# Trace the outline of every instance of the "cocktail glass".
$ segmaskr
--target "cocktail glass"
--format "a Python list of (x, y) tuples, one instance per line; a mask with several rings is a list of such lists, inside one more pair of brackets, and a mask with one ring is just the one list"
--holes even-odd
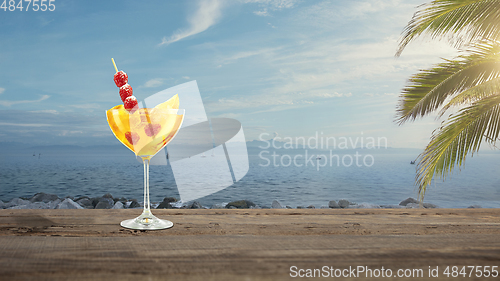
[(106, 112), (108, 124), (117, 139), (142, 159), (144, 167), (144, 206), (142, 214), (136, 218), (122, 221), (121, 226), (132, 229), (151, 230), (165, 229), (174, 226), (171, 221), (159, 219), (152, 214), (150, 208), (149, 185), (149, 163), (151, 158), (156, 154), (172, 140), (180, 129), (184, 116), (184, 109), (171, 109), (171, 106), (167, 106), (168, 101), (153, 108), (136, 108), (129, 112), (121, 105), (116, 106)]

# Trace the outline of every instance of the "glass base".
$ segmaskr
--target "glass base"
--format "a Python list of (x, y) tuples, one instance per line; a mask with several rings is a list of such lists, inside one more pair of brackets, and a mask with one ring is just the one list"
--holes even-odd
[(156, 217), (149, 211), (144, 210), (142, 214), (136, 218), (122, 221), (120, 224), (123, 227), (131, 229), (144, 230), (157, 230), (170, 228), (174, 225), (171, 221), (165, 220), (160, 219)]

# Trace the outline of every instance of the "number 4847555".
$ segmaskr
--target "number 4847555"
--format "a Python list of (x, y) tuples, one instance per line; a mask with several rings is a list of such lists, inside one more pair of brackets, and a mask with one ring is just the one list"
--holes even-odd
[(15, 10), (23, 11), (27, 11), (31, 9), (33, 11), (54, 11), (56, 7), (55, 6), (55, 0), (18, 0), (17, 2), (14, 0), (4, 0), (0, 6), (0, 9), (3, 9), (5, 11), (17, 11)]

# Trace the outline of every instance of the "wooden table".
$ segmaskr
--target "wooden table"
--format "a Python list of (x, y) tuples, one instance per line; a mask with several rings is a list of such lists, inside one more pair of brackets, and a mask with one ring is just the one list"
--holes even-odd
[[(0, 210), (0, 280), (247, 280), (298, 280), (291, 275), (322, 271), (327, 267), (330, 273), (359, 266), (372, 270), (391, 269), (395, 276), (398, 269), (421, 269), (425, 277), (417, 280), (435, 280), (446, 279), (443, 273), (447, 266), (500, 266), (500, 209), (327, 209), (305, 210), (301, 209), (273, 210), (269, 209), (235, 210), (218, 209), (212, 210), (153, 210), (156, 216), (174, 221), (174, 228), (157, 231), (132, 231), (119, 226), (120, 221), (137, 216), (142, 210)], [(438, 268), (440, 278), (429, 278), (429, 268)], [(485, 280), (481, 278), (459, 277), (449, 280)], [(347, 280), (371, 279), (351, 277), (338, 279)], [(382, 280), (401, 280), (397, 278), (378, 278)]]

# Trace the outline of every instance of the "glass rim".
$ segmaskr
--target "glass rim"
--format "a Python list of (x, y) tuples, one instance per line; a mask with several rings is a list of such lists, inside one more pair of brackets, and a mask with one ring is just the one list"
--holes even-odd
[[(169, 114), (173, 114), (182, 115), (185, 113), (185, 109), (161, 109), (161, 111), (160, 112)], [(120, 109), (117, 109), (113, 108), (108, 110), (104, 111), (106, 112), (109, 112), (120, 111)], [(155, 109), (153, 108), (138, 108), (141, 109)], [(132, 113), (129, 112), (129, 114), (134, 114), (136, 110)]]

